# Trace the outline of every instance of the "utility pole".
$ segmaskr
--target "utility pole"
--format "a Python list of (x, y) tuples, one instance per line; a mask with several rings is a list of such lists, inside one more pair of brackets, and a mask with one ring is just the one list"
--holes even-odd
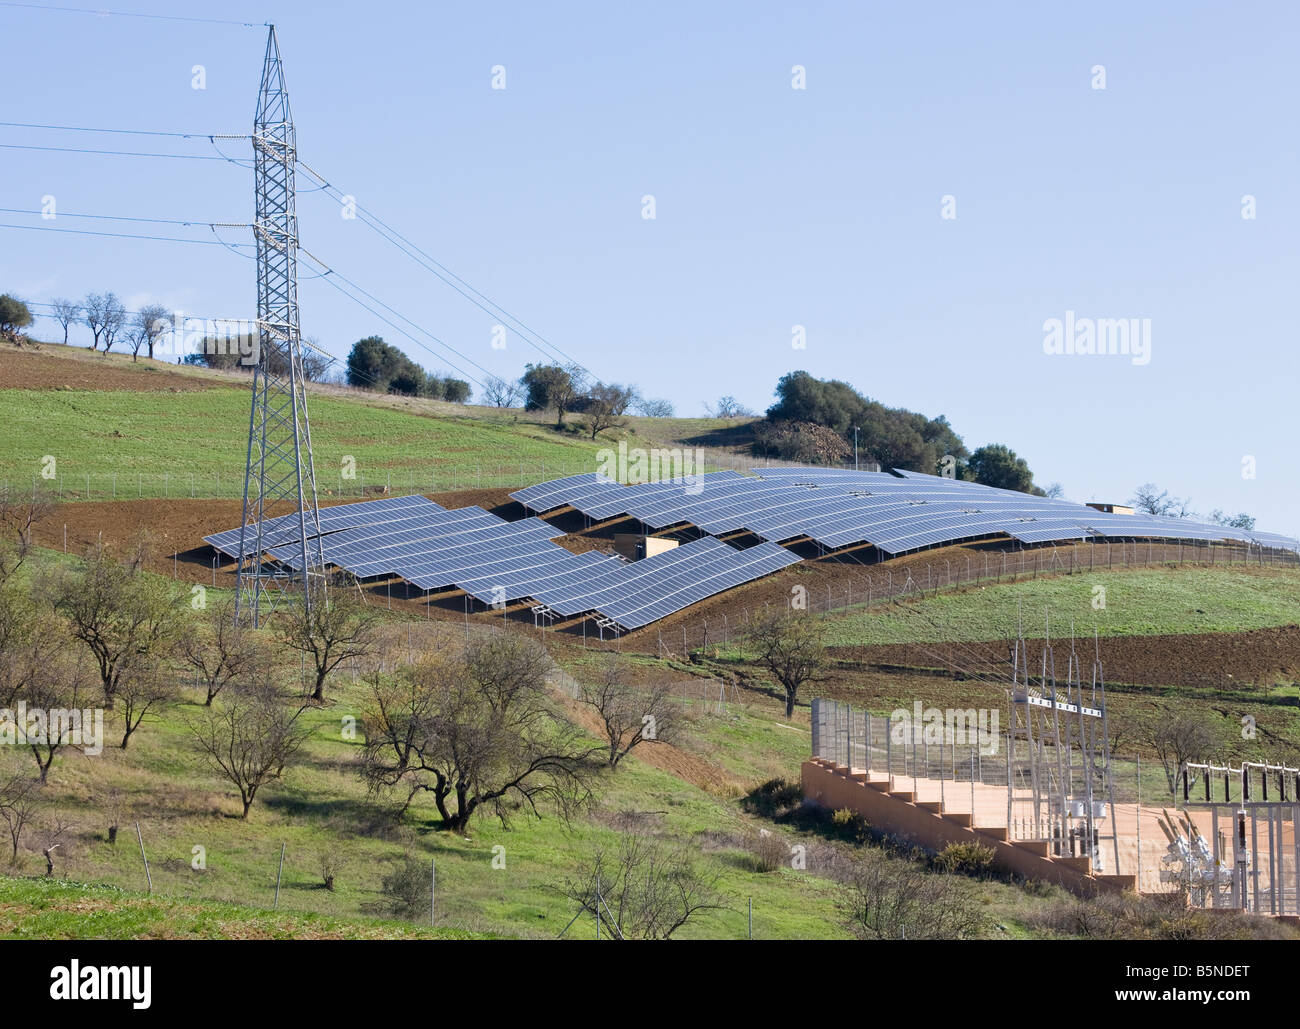
[[(297, 287), (298, 228), (295, 204), (296, 138), (275, 30), (270, 26), (253, 135), (255, 174), (255, 232), (258, 289), (257, 350), (243, 361), (253, 365), (252, 394), (237, 576), (236, 619), (249, 618), (255, 627), (262, 617), (264, 595), (269, 610), (282, 595), (310, 605), (313, 579), (324, 584), (316, 487), (303, 370)], [(275, 565), (266, 564), (267, 552), (280, 547)]]
[(855, 425), (854, 428), (854, 453), (855, 471), (859, 471), (858, 450), (858, 435), (860, 427)]

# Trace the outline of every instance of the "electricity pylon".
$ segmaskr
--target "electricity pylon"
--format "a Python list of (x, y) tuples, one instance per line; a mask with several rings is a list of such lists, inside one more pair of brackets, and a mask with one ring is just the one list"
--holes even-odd
[[(295, 207), (296, 139), (275, 28), (270, 26), (253, 135), (255, 174), (255, 224), (258, 295), (257, 335), (237, 578), (236, 619), (250, 618), (254, 627), (279, 600), (310, 605), (314, 583), (324, 581), (315, 477), (303, 372), (297, 289), (298, 228)], [(274, 549), (276, 561), (267, 561), (267, 554)]]

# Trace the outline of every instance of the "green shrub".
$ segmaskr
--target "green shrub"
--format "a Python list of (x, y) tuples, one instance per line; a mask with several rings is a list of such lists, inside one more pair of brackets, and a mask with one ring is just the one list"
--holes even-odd
[(936, 867), (950, 873), (980, 876), (987, 873), (995, 856), (995, 850), (976, 841), (950, 842), (935, 858)]

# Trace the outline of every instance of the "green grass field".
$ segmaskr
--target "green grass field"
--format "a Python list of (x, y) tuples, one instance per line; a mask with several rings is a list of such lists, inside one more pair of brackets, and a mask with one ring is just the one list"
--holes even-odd
[[(1068, 636), (1072, 624), (1076, 636), (1091, 637), (1095, 629), (1103, 636), (1233, 632), (1300, 623), (1300, 573), (1291, 568), (1189, 567), (1100, 570), (942, 592), (922, 600), (850, 612), (828, 618), (828, 641), (834, 645), (860, 645), (944, 641), (984, 641), (1013, 635), (1019, 618), (1027, 637), (1042, 636), (1046, 614), (1050, 616), (1053, 637)], [(1103, 596), (1094, 590), (1104, 588), (1104, 609), (1093, 606)]]
[(183, 901), (124, 890), (114, 886), (45, 879), (17, 879), (0, 876), (0, 908), (4, 921), (0, 938), (11, 939), (467, 939), (482, 936), (458, 930), (419, 927), (406, 923), (372, 919), (347, 920), (283, 911), (261, 911), (243, 906), (207, 901)]

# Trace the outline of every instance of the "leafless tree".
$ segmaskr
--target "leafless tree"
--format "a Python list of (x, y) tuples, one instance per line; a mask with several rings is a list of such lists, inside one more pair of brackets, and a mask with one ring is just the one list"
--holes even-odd
[(180, 659), (185, 667), (194, 672), (206, 693), (205, 706), (210, 706), (221, 691), (232, 683), (257, 681), (265, 678), (269, 669), (270, 655), (254, 630), (235, 622), (233, 601), (226, 601), (212, 609), (205, 625), (183, 636), (178, 649)]
[(723, 909), (717, 887), (718, 875), (702, 869), (694, 852), (685, 843), (670, 843), (644, 833), (631, 831), (621, 834), (616, 848), (597, 847), (582, 874), (559, 885), (559, 892), (601, 921), (613, 938), (665, 940), (706, 911)]
[(64, 298), (56, 298), (50, 303), (53, 310), (53, 318), (62, 326), (64, 333), (63, 344), (68, 343), (70, 325), (80, 319), (82, 312), (81, 305)]
[(628, 668), (616, 655), (611, 655), (601, 664), (597, 681), (582, 685), (580, 701), (595, 711), (601, 721), (607, 746), (607, 763), (613, 769), (633, 749), (646, 740), (668, 743), (673, 742), (679, 730), (678, 709), (671, 696), (671, 687), (661, 682), (644, 688), (630, 685), (627, 678)]
[(606, 429), (623, 427), (626, 423), (624, 416), (638, 395), (634, 387), (615, 384), (597, 384), (587, 392), (583, 424), (593, 440)]
[(1171, 496), (1168, 490), (1160, 490), (1154, 483), (1145, 483), (1137, 488), (1129, 503), (1139, 512), (1159, 516), (1190, 518), (1196, 517), (1189, 499)]
[(557, 412), (557, 426), (562, 427), (565, 414), (573, 409), (581, 397), (586, 394), (589, 380), (586, 370), (576, 364), (571, 364), (564, 367), (565, 374), (557, 377), (552, 386), (550, 399)]
[(859, 851), (837, 902), (849, 930), (862, 939), (894, 940), (903, 939), (964, 939), (978, 935), (984, 923), (979, 901), (969, 882), (961, 876), (929, 870), (921, 854), (895, 855), (881, 849), (867, 848)]
[(641, 397), (633, 404), (633, 410), (642, 417), (663, 418), (670, 418), (674, 416), (674, 405), (666, 399), (647, 398)]
[(486, 405), (497, 408), (511, 408), (517, 406), (522, 398), (523, 392), (521, 386), (517, 381), (503, 379), (497, 376), (489, 376), (484, 383), (483, 390), (483, 400)]
[(87, 296), (82, 306), (83, 318), (93, 337), (92, 350), (97, 350), (102, 340), (105, 344), (105, 354), (111, 347), (114, 339), (123, 326), (126, 318), (126, 311), (120, 300), (114, 292), (92, 293)]
[(710, 417), (720, 419), (730, 419), (754, 416), (752, 412), (732, 396), (726, 395), (719, 398), (714, 406), (705, 405), (706, 412)]
[(804, 685), (818, 680), (827, 661), (823, 624), (808, 613), (797, 614), (778, 608), (759, 617), (749, 635), (751, 644), (757, 649), (760, 660), (784, 689), (787, 717), (792, 716), (799, 691)]
[(11, 847), (11, 862), (16, 862), (22, 835), (36, 813), (39, 781), (20, 775), (15, 775), (0, 781), (0, 822), (4, 823)]
[[(29, 725), (18, 727), (19, 742), (27, 746), (37, 763), (40, 783), (45, 783), (55, 758), (60, 750), (69, 746), (89, 746), (91, 742), (85, 734), (94, 731), (94, 725), (87, 726), (82, 718), (89, 680), (80, 662), (66, 652), (54, 657), (24, 691), (20, 698), (26, 703)], [(81, 719), (79, 732), (74, 718)], [(102, 745), (102, 740), (93, 740), (95, 744)]]
[(35, 526), (54, 511), (58, 503), (49, 490), (37, 484), (29, 488), (6, 485), (0, 486), (0, 583), (6, 581), (26, 559), (33, 545)]
[(153, 662), (147, 661), (138, 667), (133, 664), (128, 667), (120, 678), (117, 693), (117, 709), (121, 717), (123, 732), (120, 749), (126, 749), (132, 736), (151, 710), (156, 711), (175, 700), (178, 694), (177, 683), (169, 670)]
[(65, 617), (72, 635), (86, 646), (94, 658), (101, 679), (106, 706), (112, 709), (121, 680), (129, 665), (137, 669), (168, 656), (186, 626), (187, 609), (181, 596), (164, 581), (144, 575), (130, 557), (125, 561), (116, 559), (101, 546), (90, 549), (80, 570), (64, 572), (54, 577), (48, 588), (53, 607)]
[(65, 841), (75, 827), (72, 823), (57, 815), (52, 815), (38, 827), (38, 844), (40, 851), (46, 862), (46, 877), (53, 877), (55, 851), (64, 849), (66, 854)]
[(373, 796), (390, 790), (403, 795), (399, 812), (404, 812), (419, 793), (430, 794), (446, 829), (462, 830), (479, 808), (491, 808), (505, 825), (511, 804), (539, 816), (541, 803), (550, 803), (566, 817), (589, 799), (589, 759), (594, 752), (573, 726), (561, 718), (546, 688), (544, 648), (528, 638), (503, 634), (489, 645), (471, 646), (464, 655), (432, 657), (390, 680), (375, 675), (369, 682), (370, 696), (363, 718), (365, 734), (361, 772)]
[(1176, 792), (1179, 772), (1184, 762), (1204, 760), (1212, 755), (1221, 742), (1220, 737), (1206, 715), (1176, 704), (1166, 704), (1159, 710), (1152, 728), (1152, 743), (1163, 768), (1171, 795)]
[(171, 327), (168, 310), (162, 304), (150, 304), (138, 310), (134, 324), (135, 330), (142, 338), (147, 350), (147, 356), (153, 360), (156, 343)]
[(259, 790), (264, 786), (281, 778), (311, 734), (302, 718), (307, 706), (292, 710), (281, 702), (270, 688), (228, 691), (219, 704), (206, 710), (200, 720), (189, 724), (198, 750), (207, 758), (211, 767), (238, 789), (242, 805), (242, 818), (246, 819)]
[(325, 684), (333, 671), (344, 661), (367, 654), (375, 644), (378, 614), (367, 606), (354, 584), (328, 589), (312, 586), (309, 605), (295, 604), (284, 615), (279, 623), (281, 641), (287, 646), (306, 655), (311, 660), (314, 679), (311, 700), (323, 702)]

